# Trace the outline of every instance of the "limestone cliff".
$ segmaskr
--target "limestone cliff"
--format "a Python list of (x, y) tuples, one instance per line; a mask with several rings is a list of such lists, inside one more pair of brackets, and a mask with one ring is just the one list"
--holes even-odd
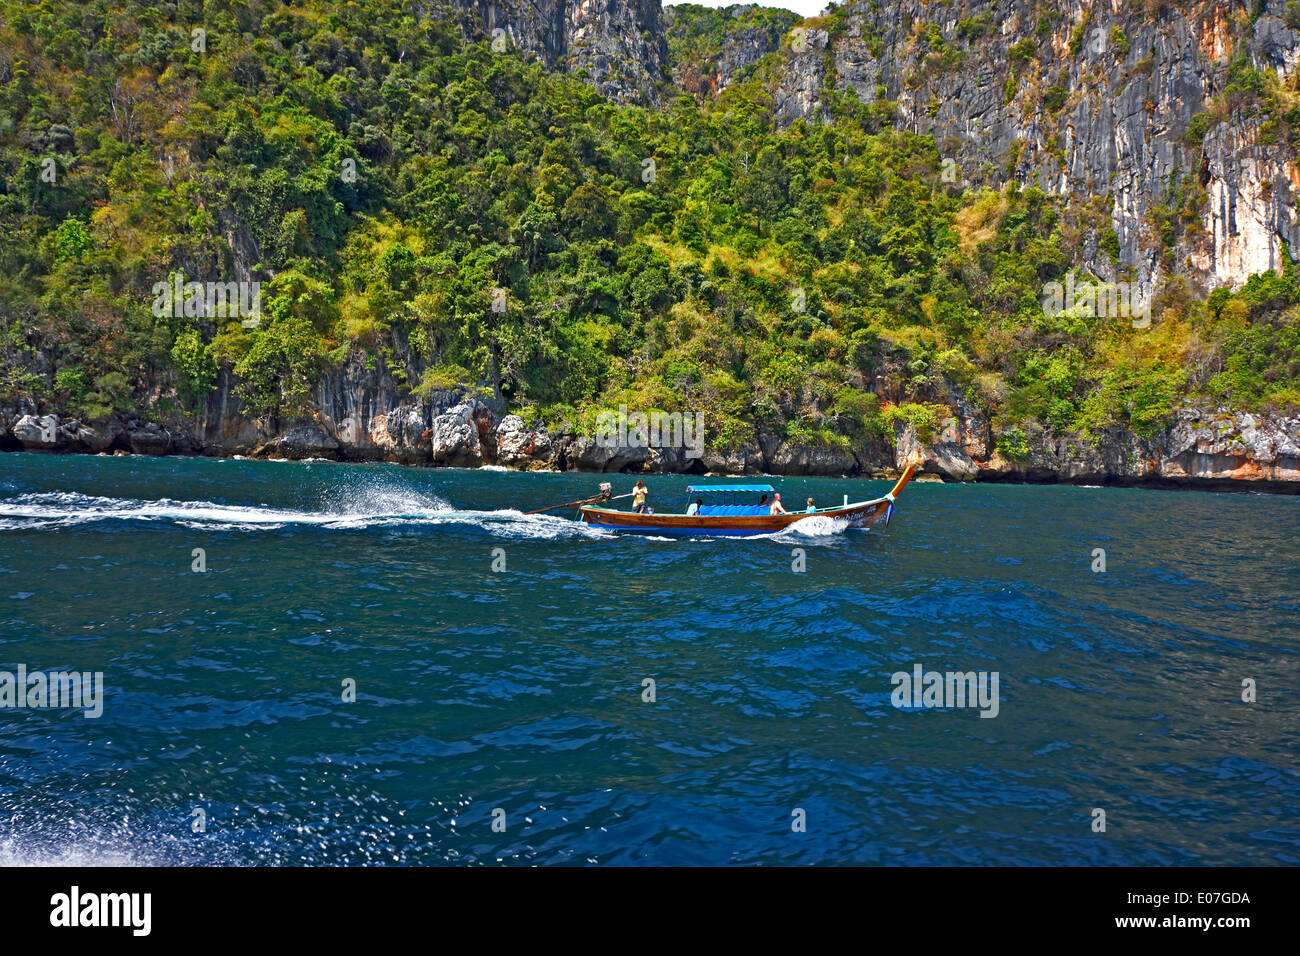
[(1239, 287), (1250, 275), (1278, 266), (1289, 245), (1300, 252), (1296, 191), (1300, 184), (1300, 113), (1288, 84), (1300, 63), (1300, 8), (1283, 0), (939, 0), (850, 0), (826, 17), (802, 23), (789, 11), (743, 4), (717, 10), (688, 5), (661, 9), (658, 0), (452, 0), (469, 35), (499, 40), (553, 67), (584, 77), (607, 96), (621, 102), (661, 103), (673, 86), (699, 96), (717, 95), (769, 53), (778, 56), (773, 104), (779, 123), (826, 118), (831, 95), (849, 92), (865, 103), (888, 99), (897, 105), (896, 126), (934, 136), (959, 181), (970, 185), (1035, 184), (1070, 201), (1090, 270), (1104, 278), (1134, 282), (1148, 297), (1173, 275), (1184, 275), (1201, 295), (1219, 286)]
[(746, 73), (765, 56), (778, 50), (784, 37), (803, 19), (790, 11), (749, 4), (738, 4), (719, 9), (690, 4), (664, 7), (664, 21), (673, 80), (677, 87), (700, 98), (717, 95)]
[(1300, 181), (1293, 128), (1300, 125), (1287, 84), (1300, 60), (1300, 10), (1282, 0), (1105, 1), (1097, 3), (1016, 0), (881, 3), (852, 0), (795, 42), (783, 45), (775, 93), (776, 111), (783, 123), (823, 118), (833, 92), (850, 92), (866, 103), (884, 98), (897, 104), (897, 126), (935, 137), (943, 157), (953, 160), (957, 181), (974, 185), (1033, 184), (1070, 200), (1087, 254), (1086, 265), (1102, 277), (1136, 282), (1147, 296), (1173, 275), (1182, 274), (1201, 294), (1219, 286), (1239, 287), (1250, 275), (1278, 266), (1288, 246), (1300, 254), (1295, 190)]
[(659, 0), (464, 0), (453, 0), (469, 36), (494, 40), (501, 50), (515, 48), (549, 66), (582, 76), (609, 98), (621, 102), (658, 103), (665, 75), (667, 54)]

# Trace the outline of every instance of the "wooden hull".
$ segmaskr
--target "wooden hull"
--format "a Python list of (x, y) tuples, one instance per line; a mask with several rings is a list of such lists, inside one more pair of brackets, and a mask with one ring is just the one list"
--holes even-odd
[(894, 500), (911, 479), (914, 470), (909, 466), (890, 494), (883, 498), (818, 511), (813, 515), (798, 513), (781, 515), (731, 516), (690, 516), (679, 514), (640, 514), (588, 505), (580, 508), (580, 520), (596, 528), (630, 533), (695, 536), (710, 535), (733, 536), (749, 536), (776, 533), (808, 517), (823, 517), (846, 522), (849, 527), (868, 528), (882, 521), (888, 523)]

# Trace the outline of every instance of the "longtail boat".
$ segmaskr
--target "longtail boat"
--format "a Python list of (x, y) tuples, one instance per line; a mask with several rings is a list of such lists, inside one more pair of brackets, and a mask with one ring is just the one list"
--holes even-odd
[[(774, 489), (769, 485), (752, 484), (691, 486), (686, 489), (688, 503), (696, 502), (696, 513), (640, 513), (607, 508), (595, 503), (580, 502), (579, 520), (593, 527), (631, 533), (653, 534), (746, 536), (775, 533), (801, 520), (816, 516), (847, 522), (847, 527), (868, 528), (882, 521), (887, 525), (892, 515), (896, 499), (912, 478), (914, 469), (909, 465), (888, 494), (880, 498), (841, 505), (818, 509), (814, 512), (798, 511), (782, 514), (770, 514), (770, 506), (759, 502), (771, 499)], [(607, 486), (602, 485), (602, 494), (608, 499)]]

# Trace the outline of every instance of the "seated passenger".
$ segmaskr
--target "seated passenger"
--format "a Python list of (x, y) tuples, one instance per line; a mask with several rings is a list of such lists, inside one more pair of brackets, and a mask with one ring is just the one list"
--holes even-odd
[(693, 516), (698, 515), (702, 504), (702, 499), (697, 499), (689, 504), (686, 514), (688, 516)]
[(770, 515), (779, 515), (788, 514), (788, 513), (781, 503), (780, 497), (780, 493), (774, 493), (769, 512)]
[(814, 500), (811, 496), (807, 500), (807, 506), (806, 513), (810, 514), (814, 514), (817, 510), (814, 504)]
[(763, 494), (758, 504), (758, 507), (763, 508), (768, 507), (768, 499), (766, 494)]

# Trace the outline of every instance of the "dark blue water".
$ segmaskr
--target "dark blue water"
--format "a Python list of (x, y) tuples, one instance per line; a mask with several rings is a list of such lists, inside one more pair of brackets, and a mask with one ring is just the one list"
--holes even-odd
[[(910, 485), (888, 530), (842, 531), (823, 519), (765, 539), (660, 540), (592, 532), (563, 517), (524, 517), (516, 511), (591, 494), (598, 476), (406, 469), (393, 466), (0, 454), (0, 669), (103, 671), (106, 695), (100, 719), (67, 710), (0, 709), (0, 862), (285, 864), (576, 863), (625, 864), (1300, 864), (1300, 638), (1300, 497), (1059, 487)], [(975, 708), (894, 708), (891, 673), (923, 669), (998, 672), (999, 714), (983, 719)], [(776, 479), (788, 501), (882, 495), (886, 482)], [(689, 479), (650, 477), (652, 504), (670, 511)], [(1092, 572), (1094, 548), (1106, 549), (1106, 572)], [(1258, 700), (1241, 701), (1244, 678), (1256, 681)], [(206, 572), (192, 571), (194, 548), (205, 550)], [(1106, 832), (1093, 832), (1094, 808), (1106, 811)], [(645, 679), (655, 680), (655, 702), (642, 700)], [(504, 811), (505, 832), (493, 831), (493, 809)], [(791, 571), (800, 548), (807, 571)]]

